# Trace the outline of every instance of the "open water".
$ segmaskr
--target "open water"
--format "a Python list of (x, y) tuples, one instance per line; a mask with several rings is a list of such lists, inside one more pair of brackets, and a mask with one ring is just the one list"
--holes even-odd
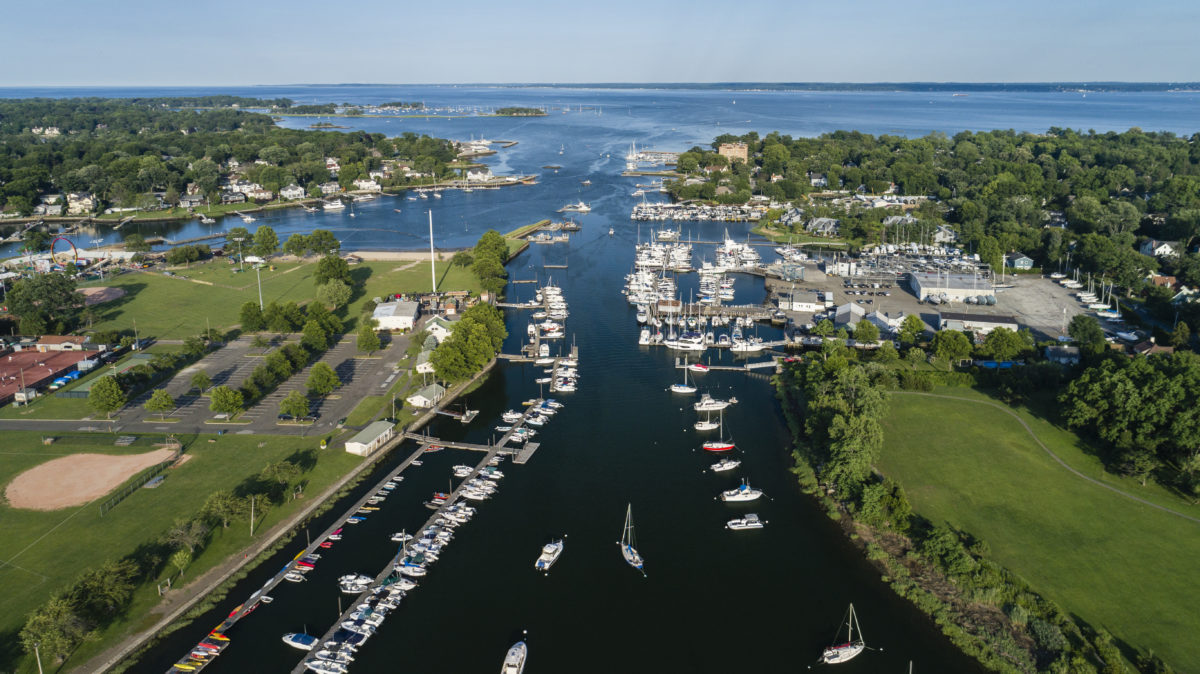
[[(839, 129), (907, 135), (995, 128), (1042, 131), (1051, 126), (1123, 130), (1131, 126), (1191, 133), (1198, 94), (973, 93), (968, 97), (921, 93), (764, 93), (704, 91), (313, 86), (230, 89), (220, 93), (291, 97), (303, 102), (423, 100), (430, 105), (546, 105), (570, 107), (544, 118), (330, 119), (370, 131), (513, 140), (520, 144), (485, 160), (497, 173), (539, 173), (539, 184), (418, 201), (389, 196), (335, 215), (288, 210), (259, 218), (281, 234), (327, 227), (344, 240), (344, 249), (420, 249), (428, 246), (426, 213), (432, 209), (438, 248), (469, 247), (487, 227), (504, 231), (553, 215), (558, 207), (583, 198), (593, 209), (569, 244), (533, 247), (509, 264), (510, 277), (560, 284), (571, 309), (567, 337), (581, 348), (580, 392), (558, 396), (567, 406), (538, 434), (542, 447), (527, 466), (505, 465), (499, 493), (462, 529), (428, 576), (361, 651), (351, 671), (496, 672), (507, 647), (527, 630), (530, 672), (781, 672), (805, 669), (831, 640), (848, 603), (854, 602), (871, 650), (838, 670), (856, 672), (927, 672), (978, 672), (923, 615), (896, 597), (813, 501), (799, 494), (789, 473), (789, 433), (768, 383), (738, 372), (713, 372), (699, 376), (702, 390), (741, 401), (726, 412), (725, 424), (739, 446), (740, 469), (719, 476), (703, 471), (714, 459), (701, 452), (691, 400), (665, 390), (679, 375), (669, 351), (637, 346), (634, 313), (620, 293), (622, 277), (632, 266), (634, 243), (649, 231), (628, 219), (636, 179), (619, 177), (628, 145), (676, 151), (749, 129), (808, 135)], [(475, 462), (478, 455), (448, 450), (427, 456), (368, 522), (347, 529), (304, 584), (278, 587), (274, 603), (262, 606), (229, 633), (233, 643), (209, 669), (214, 672), (287, 671), (303, 656), (279, 640), (284, 632), (325, 633), (339, 612), (336, 576), (351, 572), (377, 573), (396, 551), (390, 533), (419, 526), (430, 513), (420, 503), (449, 484), (451, 464)], [(501, 366), (466, 402), (482, 414), (468, 427), (443, 418), (429, 428), (436, 436), (486, 442), (501, 412), (539, 394), (532, 365)], [(300, 550), (304, 535), (237, 585), (221, 605), (161, 642), (136, 666), (137, 671), (163, 671)], [(624, 565), (617, 548), (626, 504), (631, 502), (648, 578)], [(145, 95), (215, 93), (208, 90), (9, 90), (0, 95)], [(746, 505), (727, 505), (714, 498), (744, 477), (770, 497)], [(532, 569), (541, 544), (566, 534), (566, 551), (547, 578)], [(204, 234), (205, 226), (185, 224), (142, 225), (142, 232), (177, 239)], [(754, 511), (770, 523), (761, 531), (727, 532), (726, 519)], [(516, 351), (525, 334), (526, 314), (509, 310), (507, 352)], [(739, 276), (736, 303), (756, 303), (763, 297), (762, 281)], [(683, 224), (685, 236), (711, 241), (724, 235), (724, 224)], [(510, 299), (529, 299), (533, 285), (509, 285)], [(342, 514), (337, 509), (309, 526), (314, 535)], [(288, 118), (283, 124), (303, 128), (319, 119)], [(410, 447), (385, 460), (380, 472), (394, 466)], [(745, 238), (747, 225), (729, 225), (731, 236)], [(115, 241), (111, 230), (82, 235)], [(568, 264), (567, 270), (545, 270), (546, 264)]]

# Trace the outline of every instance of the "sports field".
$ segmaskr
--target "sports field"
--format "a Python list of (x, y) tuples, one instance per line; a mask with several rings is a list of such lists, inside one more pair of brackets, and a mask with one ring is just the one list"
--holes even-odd
[[(211, 492), (232, 488), (247, 477), (257, 474), (266, 464), (293, 456), (296, 452), (319, 447), (319, 437), (297, 442), (297, 438), (228, 436), (181, 436), (189, 460), (166, 472), (166, 478), (156, 489), (139, 489), (101, 518), (97, 500), (86, 505), (50, 510), (18, 509), (6, 502), (0, 505), (0, 516), (7, 544), (0, 558), (0, 671), (37, 671), (30, 658), (17, 668), (14, 658), (20, 657), (17, 635), (25, 615), (84, 570), (103, 562), (129, 554), (142, 543), (152, 542), (168, 530), (177, 518), (193, 518)], [(151, 452), (164, 436), (142, 436), (130, 447), (116, 447), (114, 435), (92, 434), (61, 437), (44, 446), (41, 433), (5, 431), (5, 443), (0, 452), (0, 491), (22, 472), (46, 462), (77, 454), (129, 456)], [(208, 546), (186, 571), (185, 579), (195, 577), (251, 541), (247, 522), (236, 523), (228, 530), (216, 529)], [(303, 477), (309, 481), (304, 491), (314, 496), (354, 466), (360, 459), (339, 450), (316, 451), (316, 464)], [(139, 588), (128, 617), (103, 633), (102, 639), (141, 621), (158, 599), (152, 582)], [(256, 531), (264, 532), (303, 504), (302, 500), (269, 509)], [(86, 643), (72, 661), (81, 662), (107, 644)], [(65, 483), (59, 489), (72, 489), (74, 485)]]
[[(151, 271), (128, 273), (83, 285), (119, 288), (127, 292), (121, 298), (92, 307), (99, 316), (94, 329), (132, 331), (135, 321), (139, 336), (178, 340), (202, 333), (207, 325), (223, 331), (238, 324), (240, 308), (245, 302), (258, 301), (258, 276), (261, 276), (263, 302), (308, 302), (315, 297), (315, 261), (283, 263), (256, 272), (248, 265), (243, 272), (234, 272), (237, 266), (220, 259), (175, 270), (172, 277)], [(429, 262), (371, 261), (350, 266), (352, 275), (358, 285), (346, 315), (350, 319), (348, 329), (352, 329), (364, 305), (373, 298), (388, 293), (427, 292), (431, 286)], [(479, 290), (477, 282), (469, 269), (438, 264), (439, 290)]]
[(1180, 671), (1200, 671), (1200, 642), (1193, 637), (1200, 631), (1200, 585), (1195, 582), (1196, 559), (1200, 559), (1200, 523), (1125, 497), (1125, 493), (1200, 520), (1200, 511), (1159, 488), (1105, 474), (1098, 460), (1086, 454), (1080, 438), (1022, 410), (1014, 410), (1043, 443), (1081, 476), (1055, 461), (1017, 420), (980, 393), (962, 389), (939, 389), (936, 393), (966, 400), (900, 393), (892, 396), (885, 426), (885, 445), (878, 468), (901, 483), (918, 513), (935, 522), (945, 521), (988, 542), (993, 557), (1067, 611), (1141, 649), (1151, 649)]

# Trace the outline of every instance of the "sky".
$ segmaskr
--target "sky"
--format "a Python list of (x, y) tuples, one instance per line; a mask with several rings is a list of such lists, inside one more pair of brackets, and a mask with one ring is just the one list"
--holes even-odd
[(1200, 81), (1200, 4), (1194, 1), (966, 0), (855, 1), (603, 0), (596, 2), (528, 0), (479, 1), (399, 0), (207, 0), (199, 3), (168, 0), (60, 0), (49, 5), (29, 0), (9, 0), (0, 11), (7, 29), (0, 43), (0, 86), (185, 86), (322, 83), (847, 82), (903, 82)]

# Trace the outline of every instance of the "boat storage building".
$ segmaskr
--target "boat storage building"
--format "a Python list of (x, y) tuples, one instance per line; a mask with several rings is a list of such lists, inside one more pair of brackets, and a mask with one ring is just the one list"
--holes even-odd
[(393, 423), (386, 421), (375, 421), (369, 425), (345, 443), (345, 450), (349, 453), (364, 457), (370, 455), (388, 441), (393, 436)]
[(378, 323), (377, 330), (409, 330), (413, 328), (419, 312), (419, 306), (416, 302), (402, 301), (379, 303), (373, 313), (373, 317)]
[(944, 295), (947, 301), (962, 301), (968, 298), (986, 297), (995, 295), (990, 279), (968, 274), (959, 274), (935, 272), (909, 272), (905, 277), (910, 289), (919, 300), (923, 300), (930, 296)]
[(1004, 328), (1014, 331), (1019, 330), (1019, 325), (1013, 316), (1003, 315), (992, 315), (955, 312), (940, 312), (938, 330), (957, 330), (974, 332), (980, 334), (986, 334), (997, 328)]

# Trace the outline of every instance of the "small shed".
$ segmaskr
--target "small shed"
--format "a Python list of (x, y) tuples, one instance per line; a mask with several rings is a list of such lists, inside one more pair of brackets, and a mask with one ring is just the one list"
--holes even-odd
[(345, 443), (345, 450), (349, 453), (364, 457), (370, 455), (390, 439), (393, 435), (393, 423), (386, 421), (374, 421)]
[(414, 394), (405, 399), (412, 407), (422, 408), (430, 408), (437, 404), (445, 395), (445, 388), (438, 384), (434, 383), (424, 387)]

